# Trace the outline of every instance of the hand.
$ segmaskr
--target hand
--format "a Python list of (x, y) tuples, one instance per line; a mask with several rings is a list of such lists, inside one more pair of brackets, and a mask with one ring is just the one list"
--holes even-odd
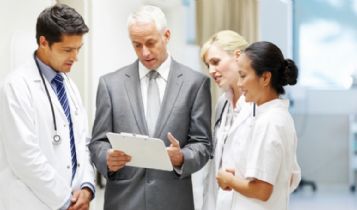
[(235, 170), (233, 169), (221, 169), (218, 173), (216, 177), (216, 179), (218, 184), (223, 190), (230, 191), (232, 190), (231, 185), (232, 182), (235, 174)]
[(68, 210), (88, 210), (92, 196), (92, 192), (88, 189), (87, 188), (83, 188), (83, 189), (74, 192), (71, 198), (71, 204)]
[(179, 141), (169, 132), (167, 135), (168, 138), (171, 143), (171, 144), (168, 148), (167, 146), (167, 151), (168, 153), (173, 166), (176, 167), (180, 168), (182, 165), (184, 161), (184, 157), (179, 144)]
[(109, 169), (109, 171), (113, 172), (117, 171), (125, 166), (127, 162), (131, 161), (131, 157), (123, 152), (123, 151), (111, 149), (110, 148), (107, 152), (107, 165)]

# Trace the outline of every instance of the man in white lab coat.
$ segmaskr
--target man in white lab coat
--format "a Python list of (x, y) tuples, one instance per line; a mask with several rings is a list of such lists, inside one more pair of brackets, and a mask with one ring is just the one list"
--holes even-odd
[(12, 72), (5, 80), (0, 90), (0, 201), (0, 209), (13, 210), (27, 209), (32, 210), (63, 209), (75, 210), (79, 209), (84, 210), (89, 209), (89, 202), (94, 196), (95, 191), (94, 184), (94, 171), (89, 156), (89, 151), (87, 147), (87, 121), (86, 112), (83, 107), (79, 93), (75, 85), (67, 76), (77, 58), (78, 52), (82, 45), (82, 36), (89, 30), (81, 16), (72, 8), (65, 5), (58, 4), (44, 10), (37, 19), (36, 34), (38, 48), (29, 62)]

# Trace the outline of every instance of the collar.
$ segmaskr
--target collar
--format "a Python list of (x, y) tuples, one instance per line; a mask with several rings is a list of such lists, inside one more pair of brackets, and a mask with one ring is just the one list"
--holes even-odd
[[(245, 102), (245, 98), (242, 94), (238, 99), (235, 105), (235, 108), (232, 110), (235, 112), (239, 112), (241, 108), (242, 104), (246, 103)], [(234, 108), (233, 107), (233, 91), (230, 89), (228, 89), (228, 90), (224, 92), (225, 98), (228, 100), (230, 107)]]
[[(169, 74), (170, 68), (172, 61), (172, 59), (170, 55), (169, 54), (167, 58), (156, 70), (160, 75), (160, 77), (164, 79), (166, 81), (168, 80), (168, 76)], [(139, 60), (139, 74), (140, 80), (143, 79), (150, 70), (151, 69), (146, 68)]]
[(259, 106), (256, 106), (256, 116), (258, 116), (267, 111), (271, 109), (272, 108), (288, 109), (289, 107), (289, 100), (285, 99), (278, 98), (264, 103)]
[(36, 56), (35, 57), (39, 65), (39, 66), (41, 72), (50, 84), (51, 82), (56, 75), (58, 73), (49, 66), (44, 63)]

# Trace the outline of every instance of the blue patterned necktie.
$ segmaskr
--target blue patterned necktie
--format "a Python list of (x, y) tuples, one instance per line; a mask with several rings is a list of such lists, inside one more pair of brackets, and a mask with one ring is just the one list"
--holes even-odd
[(77, 167), (77, 163), (76, 152), (74, 135), (73, 130), (73, 125), (71, 117), (70, 108), (68, 101), (68, 100), (63, 82), (63, 78), (61, 74), (58, 73), (51, 82), (56, 85), (56, 93), (59, 101), (63, 109), (69, 123), (70, 135), (70, 148), (71, 152), (72, 168), (72, 181), (73, 181), (76, 171)]

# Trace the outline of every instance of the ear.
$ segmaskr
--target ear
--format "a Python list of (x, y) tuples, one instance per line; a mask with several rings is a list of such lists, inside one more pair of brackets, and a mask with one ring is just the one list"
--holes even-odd
[(48, 42), (44, 36), (40, 36), (39, 39), (39, 47), (44, 48), (48, 46)]
[(171, 33), (169, 29), (165, 29), (164, 34), (163, 32), (163, 37), (164, 35), (166, 41), (167, 43), (170, 39)]
[(234, 51), (234, 55), (235, 59), (239, 59), (238, 58), (241, 54), (241, 50), (239, 49), (238, 49)]
[(271, 81), (271, 76), (272, 76), (271, 72), (267, 71), (263, 73), (261, 77), (262, 81), (264, 86), (269, 86)]

